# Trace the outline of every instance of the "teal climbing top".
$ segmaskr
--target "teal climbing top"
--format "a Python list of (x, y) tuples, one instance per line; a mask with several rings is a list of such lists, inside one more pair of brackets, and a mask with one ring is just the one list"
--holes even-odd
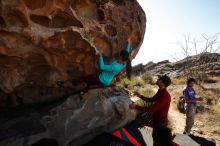
[[(115, 60), (110, 64), (107, 65), (105, 64), (102, 56), (100, 56), (99, 61), (99, 67), (102, 72), (100, 73), (99, 78), (100, 81), (103, 85), (108, 86), (112, 83), (113, 78), (125, 68), (126, 64), (122, 64), (120, 63), (116, 60)], [(129, 42), (126, 49), (126, 51), (129, 53), (131, 50), (131, 45)]]

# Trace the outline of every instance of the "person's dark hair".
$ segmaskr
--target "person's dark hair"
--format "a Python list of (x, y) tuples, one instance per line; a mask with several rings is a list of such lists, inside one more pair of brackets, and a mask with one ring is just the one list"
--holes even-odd
[(154, 129), (153, 134), (154, 143), (158, 144), (162, 146), (172, 146), (173, 144), (173, 140), (174, 136), (173, 138), (172, 133), (170, 129), (166, 127), (162, 128), (156, 129)]
[(132, 69), (131, 62), (129, 57), (129, 53), (125, 50), (123, 50), (120, 52), (120, 56), (123, 62), (126, 62), (126, 74), (128, 79), (130, 80), (131, 78), (131, 73)]
[(193, 78), (189, 78), (186, 83), (188, 84), (192, 82), (196, 83), (196, 80)]
[(165, 85), (167, 87), (171, 84), (171, 80), (170, 77), (166, 76), (168, 75), (162, 75), (164, 76), (159, 76), (159, 80), (161, 80)]

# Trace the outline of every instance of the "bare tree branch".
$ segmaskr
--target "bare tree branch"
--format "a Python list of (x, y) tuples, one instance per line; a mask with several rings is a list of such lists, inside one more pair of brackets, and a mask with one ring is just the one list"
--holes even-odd
[[(216, 55), (210, 55), (206, 56), (206, 55), (202, 58), (201, 62), (191, 62), (195, 60), (189, 58), (189, 56), (193, 55), (197, 55), (199, 58), (198, 54), (213, 53), (220, 53), (220, 43), (218, 37), (220, 34), (220, 33), (216, 33), (216, 34), (210, 37), (208, 37), (204, 34), (201, 35), (202, 40), (200, 41), (199, 41), (194, 37), (191, 41), (190, 35), (185, 35), (184, 37), (184, 41), (179, 41), (176, 43), (182, 51), (183, 55), (187, 62), (187, 64), (183, 66), (183, 68), (184, 74), (188, 76), (190, 72), (194, 72), (192, 73), (202, 78), (199, 79), (204, 80), (203, 76), (205, 72), (207, 67), (208, 66), (203, 63), (210, 63), (215, 62), (216, 58)], [(173, 59), (176, 60), (178, 59), (176, 53), (175, 56), (172, 56)], [(193, 47), (195, 52), (191, 51), (193, 50)]]
[(178, 61), (180, 60), (180, 56), (179, 58), (176, 53), (173, 55), (170, 54), (170, 56), (173, 60), (177, 62)]

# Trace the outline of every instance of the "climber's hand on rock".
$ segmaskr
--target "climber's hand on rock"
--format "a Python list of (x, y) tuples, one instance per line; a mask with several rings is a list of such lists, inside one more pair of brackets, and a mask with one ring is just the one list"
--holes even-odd
[(132, 44), (131, 43), (131, 38), (129, 37), (128, 39), (128, 43)]
[(102, 54), (102, 50), (101, 52), (100, 50), (96, 52), (96, 55), (101, 56), (102, 56), (103, 52)]
[(133, 103), (129, 105), (130, 110), (131, 109), (135, 109), (135, 103), (134, 105)]
[(128, 39), (128, 41), (131, 45), (135, 42), (134, 41), (133, 39), (134, 39), (132, 34)]

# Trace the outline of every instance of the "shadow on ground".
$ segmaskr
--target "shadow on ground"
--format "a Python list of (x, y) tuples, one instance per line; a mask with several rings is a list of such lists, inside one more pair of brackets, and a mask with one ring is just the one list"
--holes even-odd
[(199, 146), (216, 146), (215, 142), (213, 141), (215, 140), (210, 139), (206, 139), (202, 137), (191, 135), (189, 137), (199, 144), (201, 145)]
[(216, 146), (216, 144), (214, 140), (212, 139), (201, 137), (192, 135), (188, 136), (183, 134), (177, 134), (174, 140), (174, 142), (175, 142), (181, 146)]

